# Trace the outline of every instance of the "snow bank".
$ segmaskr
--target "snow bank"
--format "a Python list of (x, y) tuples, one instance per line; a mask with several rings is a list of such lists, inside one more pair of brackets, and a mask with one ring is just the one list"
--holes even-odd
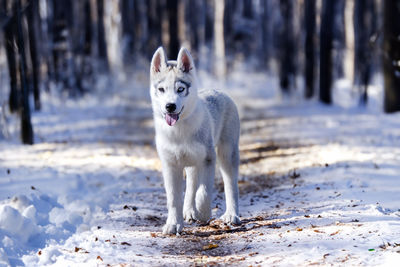
[[(84, 219), (84, 214), (79, 214), (79, 210), (85, 210), (85, 204), (78, 209), (74, 206), (66, 208), (55, 199), (45, 194), (33, 193), (28, 196), (22, 195), (16, 196), (8, 200), (4, 201), (0, 204), (0, 265), (14, 265), (19, 263), (17, 258), (28, 251), (36, 250), (45, 246), (46, 241), (59, 242), (81, 229), (88, 229)], [(52, 259), (52, 255), (48, 255), (48, 259)], [(11, 255), (11, 260), (8, 255)]]

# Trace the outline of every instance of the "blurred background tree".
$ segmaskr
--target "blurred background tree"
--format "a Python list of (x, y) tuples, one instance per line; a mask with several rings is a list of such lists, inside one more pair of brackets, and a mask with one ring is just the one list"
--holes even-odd
[(400, 110), (400, 37), (400, 29), (398, 17), (400, 10), (398, 1), (372, 0), (210, 0), (85, 0), (81, 1), (63, 0), (0, 0), (0, 58), (5, 58), (0, 65), (0, 71), (7, 79), (1, 79), (1, 90), (9, 96), (6, 105), (10, 112), (19, 114), (21, 119), (21, 134), (23, 143), (33, 143), (33, 133), (30, 121), (30, 97), (36, 111), (41, 109), (41, 91), (62, 93), (72, 97), (78, 97), (93, 92), (93, 85), (99, 75), (118, 75), (145, 69), (153, 53), (158, 46), (164, 46), (171, 60), (176, 58), (180, 46), (186, 46), (192, 53), (198, 67), (219, 79), (223, 80), (240, 65), (247, 71), (260, 72), (279, 79), (279, 85), (283, 95), (316, 99), (331, 105), (334, 82), (344, 77), (354, 85), (354, 96), (364, 106), (368, 99), (368, 88), (375, 74), (383, 75), (385, 91), (384, 111), (391, 112)]

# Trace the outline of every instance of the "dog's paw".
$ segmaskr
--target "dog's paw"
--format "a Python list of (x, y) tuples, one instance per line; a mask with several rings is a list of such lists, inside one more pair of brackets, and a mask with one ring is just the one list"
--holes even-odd
[(178, 235), (182, 232), (183, 226), (183, 224), (165, 224), (163, 228), (163, 234), (169, 235), (173, 235), (174, 234)]
[(225, 213), (225, 214), (220, 217), (220, 218), (224, 223), (229, 224), (236, 225), (240, 225), (241, 223), (241, 222), (238, 216), (234, 214)]
[(191, 224), (192, 223), (196, 221), (197, 220), (196, 217), (196, 213), (194, 209), (187, 209), (183, 211), (183, 215), (184, 219), (186, 222)]

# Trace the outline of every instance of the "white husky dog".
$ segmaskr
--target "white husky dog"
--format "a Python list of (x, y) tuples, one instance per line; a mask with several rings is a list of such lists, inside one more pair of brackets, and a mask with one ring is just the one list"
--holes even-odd
[[(218, 158), (224, 184), (226, 204), (226, 212), (221, 218), (225, 223), (240, 224), (240, 220), (238, 216), (238, 176), (239, 154), (238, 146), (240, 131), (240, 124), (237, 109), (233, 101), (226, 95), (215, 90), (199, 91), (196, 72), (193, 59), (187, 49), (181, 48), (178, 55), (177, 61), (168, 61), (162, 47), (159, 47), (153, 56), (150, 71), (150, 88), (156, 135), (156, 144), (158, 153), (162, 163), (162, 170), (167, 199), (168, 217), (163, 230), (164, 234), (178, 234), (182, 231), (184, 218), (189, 223), (194, 221), (207, 222), (211, 216), (212, 191), (214, 180), (216, 159)], [(183, 185), (183, 170), (186, 174), (186, 191), (184, 201), (182, 201)]]

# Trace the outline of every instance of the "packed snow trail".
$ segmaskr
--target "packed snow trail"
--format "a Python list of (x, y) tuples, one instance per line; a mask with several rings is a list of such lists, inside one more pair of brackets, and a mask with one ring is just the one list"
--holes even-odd
[(81, 100), (62, 103), (55, 99), (47, 98), (47, 109), (32, 116), (38, 143), (33, 146), (22, 146), (16, 141), (0, 142), (0, 265), (18, 265), (91, 266), (102, 265), (143, 266), (200, 265), (260, 265), (264, 266), (287, 265), (389, 265), (400, 261), (400, 202), (399, 193), (400, 153), (400, 114), (386, 115), (363, 110), (326, 107), (314, 102), (288, 103), (270, 96), (259, 98), (258, 92), (243, 92), (243, 88), (257, 88), (264, 91), (265, 77), (254, 76), (249, 85), (233, 80), (227, 93), (233, 96), (239, 106), (242, 121), (240, 183), (240, 213), (243, 224), (238, 227), (223, 225), (217, 218), (224, 212), (224, 201), (221, 178), (217, 177), (212, 221), (207, 225), (186, 225), (182, 236), (164, 236), (161, 232), (167, 213), (159, 161), (153, 144), (154, 134), (150, 107), (145, 85), (135, 88), (136, 94), (129, 90), (113, 91), (99, 98), (89, 96)]

